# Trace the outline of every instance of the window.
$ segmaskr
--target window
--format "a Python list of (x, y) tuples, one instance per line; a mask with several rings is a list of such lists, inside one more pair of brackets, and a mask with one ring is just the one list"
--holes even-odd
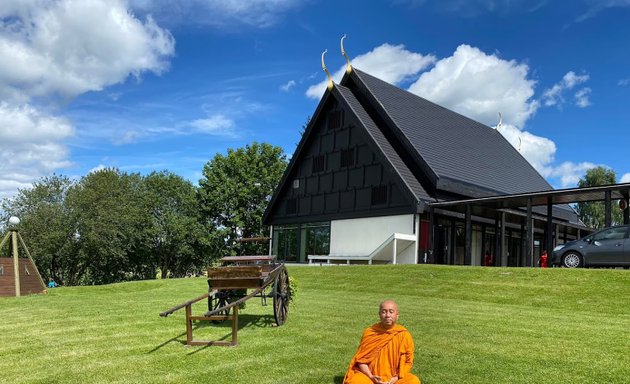
[(593, 236), (593, 241), (612, 240), (620, 240), (626, 238), (626, 233), (627, 235), (628, 228), (624, 227), (619, 227), (615, 228), (611, 228), (598, 233)]
[(0, 265), (0, 276), (3, 276), (4, 274), (4, 266), (2, 265)]
[(310, 223), (302, 225), (302, 234), (304, 253), (301, 259), (305, 260), (308, 255), (327, 255), (330, 251), (330, 223)]
[(342, 125), (342, 115), (341, 111), (334, 111), (328, 114), (328, 129), (331, 130), (337, 129), (341, 127)]
[(372, 188), (371, 199), (371, 204), (374, 205), (378, 205), (385, 204), (387, 201), (387, 188), (386, 184), (381, 186), (377, 186)]
[(341, 151), (341, 167), (346, 167), (353, 166), (355, 162), (354, 149), (355, 148), (349, 148)]
[(312, 171), (314, 173), (316, 173), (321, 172), (325, 170), (325, 156), (323, 155), (319, 155), (314, 157), (313, 156)]
[(297, 213), (297, 198), (292, 198), (287, 200), (286, 211), (287, 214), (293, 214)]
[(294, 179), (293, 182), (292, 187), (293, 185), (293, 189), (298, 189), (300, 186), (300, 180), (298, 179)]

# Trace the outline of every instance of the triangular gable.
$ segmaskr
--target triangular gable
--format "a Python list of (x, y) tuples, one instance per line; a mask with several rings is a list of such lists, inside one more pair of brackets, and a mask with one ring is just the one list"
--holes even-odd
[[(352, 125), (354, 141), (358, 132), (366, 146), (357, 146), (357, 162), (367, 146), (377, 160), (375, 164), (370, 164), (370, 169), (380, 166), (385, 167), (384, 178), (386, 184), (391, 185), (392, 191), (388, 192), (391, 199), (386, 208), (367, 207), (363, 204), (361, 209), (357, 208), (351, 212), (345, 212), (347, 217), (368, 216), (368, 210), (370, 216), (387, 214), (416, 213), (423, 200), (431, 199), (397, 154), (361, 105), (347, 88), (335, 85), (332, 91), (327, 90), (319, 104), (313, 119), (309, 123), (297, 148), (268, 206), (264, 216), (264, 223), (277, 222), (280, 215), (284, 221), (291, 221), (283, 212), (283, 206), (289, 198), (291, 188), (301, 188), (295, 176), (301, 171), (302, 175), (310, 166), (312, 146), (309, 142), (322, 134), (322, 125), (326, 119), (326, 114), (333, 104), (346, 114), (347, 121), (355, 121)], [(364, 176), (363, 185), (354, 184), (357, 203), (365, 202), (365, 194), (369, 192), (370, 181)], [(333, 215), (328, 215), (324, 212), (304, 214), (313, 220), (332, 217), (343, 218), (343, 212)], [(347, 202), (352, 191), (346, 191), (339, 195), (340, 204)], [(331, 204), (336, 204), (334, 194), (327, 194), (326, 198), (331, 199)], [(302, 207), (310, 202), (303, 199), (296, 203)], [(349, 181), (352, 177), (351, 172), (358, 173), (356, 169), (350, 169), (347, 176)], [(344, 178), (343, 170), (331, 172)], [(329, 175), (320, 175), (321, 180), (327, 179)], [(334, 153), (330, 153), (330, 159), (334, 158), (338, 161)], [(301, 207), (295, 214), (299, 216)], [(321, 200), (321, 196), (312, 197)], [(343, 211), (345, 207), (339, 207)], [(315, 204), (314, 200), (309, 203)]]

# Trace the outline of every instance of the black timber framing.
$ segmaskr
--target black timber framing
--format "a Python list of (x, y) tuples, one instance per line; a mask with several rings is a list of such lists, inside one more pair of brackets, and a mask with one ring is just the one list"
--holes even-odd
[[(472, 239), (472, 225), (471, 218), (473, 214), (480, 217), (493, 217), (495, 212), (500, 213), (497, 218), (499, 230), (499, 249), (501, 260), (501, 265), (507, 265), (506, 232), (506, 212), (516, 212), (524, 210), (526, 238), (525, 255), (527, 261), (531, 260), (533, 267), (533, 237), (534, 219), (531, 207), (538, 206), (546, 206), (545, 225), (545, 249), (550, 255), (554, 246), (554, 236), (556, 225), (554, 221), (553, 208), (554, 204), (563, 204), (579, 202), (605, 201), (605, 208), (606, 226), (610, 226), (611, 222), (612, 199), (625, 201), (624, 218), (624, 224), (628, 224), (629, 209), (627, 197), (630, 193), (630, 183), (624, 183), (596, 187), (576, 188), (499, 196), (432, 203), (428, 203), (432, 227), (433, 225), (435, 209), (464, 213), (465, 231), (465, 258), (470, 260)], [(568, 227), (575, 228), (579, 238), (581, 231), (591, 231), (580, 223), (562, 222), (566, 239), (566, 231)], [(433, 253), (433, 231), (430, 231), (430, 253)]]

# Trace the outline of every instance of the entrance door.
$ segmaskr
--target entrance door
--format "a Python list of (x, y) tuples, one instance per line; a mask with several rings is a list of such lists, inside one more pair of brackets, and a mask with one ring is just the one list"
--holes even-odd
[(450, 227), (439, 225), (435, 227), (434, 239), (435, 241), (434, 248), (433, 263), (438, 264), (447, 264), (448, 256), (449, 233)]
[(285, 261), (297, 261), (298, 257), (298, 226), (288, 226), (286, 227), (280, 227), (275, 229), (274, 242), (274, 252), (277, 256), (278, 260)]

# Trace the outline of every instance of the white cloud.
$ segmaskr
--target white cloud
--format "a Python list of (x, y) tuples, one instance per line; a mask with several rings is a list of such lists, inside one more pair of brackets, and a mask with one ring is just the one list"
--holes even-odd
[(38, 4), (27, 13), (7, 15), (0, 34), (0, 86), (0, 96), (23, 102), (28, 97), (48, 95), (58, 93), (69, 98), (88, 91), (98, 91), (109, 85), (124, 81), (130, 75), (139, 76), (142, 71), (160, 72), (167, 68), (167, 58), (174, 53), (174, 40), (169, 32), (161, 28), (150, 18), (142, 22), (129, 13), (124, 1), (108, 0), (78, 1), (65, 0)]
[(46, 115), (42, 113), (30, 105), (12, 106), (5, 102), (0, 102), (0, 146), (4, 147), (24, 143), (41, 143), (62, 140), (74, 134), (74, 129), (69, 121), (63, 118)]
[[(580, 75), (576, 75), (573, 71), (569, 71), (564, 75), (562, 80), (554, 85), (550, 88), (544, 91), (543, 95), (544, 105), (547, 106), (552, 106), (557, 105), (560, 107), (565, 101), (563, 96), (564, 92), (573, 89), (576, 85), (584, 83), (589, 79), (589, 74)], [(581, 92), (587, 89), (585, 97), (578, 97), (577, 92), (575, 96), (577, 106), (584, 107), (590, 105), (588, 99), (588, 95), (590, 92), (590, 88), (584, 88), (578, 92)]]
[(625, 78), (627, 79), (622, 79), (618, 81), (618, 85), (621, 86), (626, 86), (630, 84), (630, 78)]
[(591, 92), (591, 88), (585, 87), (576, 92), (574, 96), (576, 105), (581, 108), (584, 108), (591, 105), (589, 98), (589, 96)]
[(71, 165), (67, 159), (68, 151), (62, 141), (74, 134), (74, 128), (66, 119), (45, 114), (29, 105), (12, 106), (3, 101), (0, 105), (0, 197), (6, 197), (12, 194), (18, 188), (27, 188), (31, 182), (44, 175), (49, 174), (59, 167), (65, 167)]
[(538, 103), (531, 99), (534, 93), (535, 82), (527, 78), (528, 72), (528, 65), (501, 59), (495, 55), (488, 55), (476, 48), (466, 45), (460, 45), (452, 56), (439, 60), (431, 70), (423, 73), (417, 81), (410, 86), (409, 90), (427, 99), (488, 125), (496, 123), (499, 111), (508, 123), (521, 127), (537, 111)]
[(71, 165), (65, 140), (74, 135), (75, 129), (69, 120), (43, 111), (41, 106), (61, 105), (70, 99), (88, 91), (99, 91), (110, 85), (126, 81), (130, 76), (138, 78), (145, 71), (160, 73), (168, 68), (168, 61), (174, 52), (174, 40), (169, 31), (160, 27), (149, 17), (142, 21), (128, 11), (128, 3), (124, 0), (94, 0), (86, 1), (64, 0), (3, 0), (0, 9), (0, 98), (0, 162), (0, 194), (4, 196), (14, 193), (16, 186), (21, 188), (59, 168)]
[(102, 164), (100, 164), (95, 167), (91, 168), (87, 173), (87, 174), (94, 173), (98, 172), (107, 168), (109, 168), (108, 167)]
[[(431, 55), (424, 55), (406, 50), (404, 45), (392, 45), (385, 43), (366, 53), (358, 56), (351, 60), (351, 64), (357, 68), (362, 70), (389, 83), (397, 84), (415, 75), (435, 62), (435, 57)], [(308, 88), (306, 94), (309, 98), (319, 99), (325, 91), (328, 80), (325, 80)], [(335, 72), (333, 76), (334, 81), (339, 82), (343, 76), (346, 67), (344, 64), (340, 69)]]
[(204, 119), (198, 119), (190, 122), (190, 126), (195, 127), (196, 132), (216, 136), (221, 136), (231, 138), (237, 137), (238, 136), (234, 128), (234, 121), (227, 117), (221, 114), (217, 114)]
[(551, 172), (550, 165), (553, 161), (556, 150), (556, 146), (554, 142), (546, 138), (534, 135), (513, 125), (507, 124), (502, 124), (498, 129), (501, 134), (533, 165), (543, 176), (548, 176)]
[(627, 173), (623, 175), (620, 180), (620, 183), (630, 183), (630, 173)]
[(233, 28), (238, 25), (247, 25), (259, 28), (265, 28), (276, 24), (287, 12), (300, 6), (302, 2), (298, 0), (193, 0), (182, 1), (162, 0), (131, 0), (132, 7), (139, 12), (153, 14), (159, 21), (171, 24), (190, 23), (210, 25), (219, 28)]
[(588, 162), (575, 163), (571, 162), (564, 162), (558, 165), (548, 167), (547, 172), (542, 174), (543, 176), (560, 180), (560, 185), (562, 188), (575, 187), (580, 179), (585, 175), (587, 170), (598, 166), (599, 165)]
[(582, 22), (595, 16), (602, 11), (608, 8), (623, 7), (630, 7), (630, 0), (608, 0), (604, 1), (598, 0), (592, 0), (588, 2), (590, 6), (588, 10), (577, 18), (576, 18), (575, 22)]
[(296, 83), (294, 80), (290, 80), (285, 84), (281, 85), (280, 88), (281, 90), (287, 92), (293, 87), (297, 84)]

